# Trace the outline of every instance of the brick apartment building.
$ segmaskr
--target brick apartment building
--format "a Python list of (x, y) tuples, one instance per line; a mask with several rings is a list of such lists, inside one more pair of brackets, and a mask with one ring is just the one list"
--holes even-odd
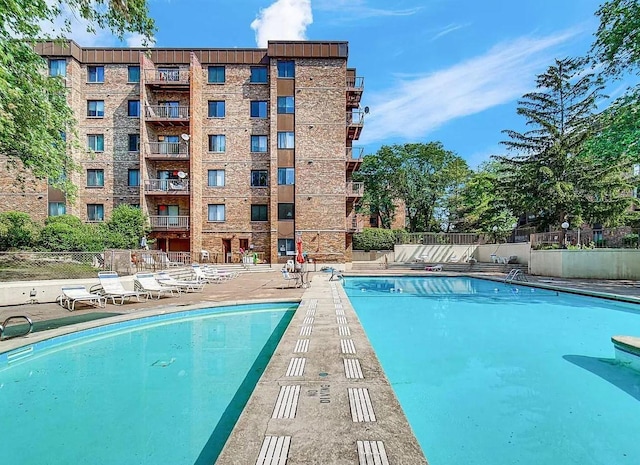
[(23, 189), (10, 185), (0, 193), (0, 211), (22, 209), (41, 221), (48, 215), (70, 213), (86, 221), (104, 221), (114, 207), (122, 203), (138, 205), (150, 219), (152, 246), (168, 252), (191, 252), (192, 260), (199, 260), (205, 252), (213, 262), (238, 262), (240, 250), (253, 250), (270, 263), (284, 262), (295, 254), (296, 241), (301, 238), (304, 251), (320, 262), (350, 263), (352, 236), (360, 227), (353, 208), (362, 196), (362, 184), (350, 180), (362, 161), (362, 150), (351, 145), (361, 134), (364, 113), (359, 108), (364, 82), (347, 64), (348, 42), (269, 42), (267, 49), (174, 49), (84, 48), (71, 41), (64, 43), (41, 43), (36, 50), (49, 61), (49, 74), (65, 76), (70, 103), (78, 122), (78, 137), (87, 150), (74, 155), (83, 172), (71, 174), (80, 191), (74, 204), (67, 202), (63, 194), (40, 182)]

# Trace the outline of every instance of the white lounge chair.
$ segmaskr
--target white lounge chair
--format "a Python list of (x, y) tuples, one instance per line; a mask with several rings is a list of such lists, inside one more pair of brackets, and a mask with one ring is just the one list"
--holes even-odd
[(203, 269), (197, 263), (192, 264), (192, 268), (196, 281), (206, 283), (219, 283), (223, 280), (219, 276), (215, 276), (205, 273)]
[[(295, 287), (299, 287), (301, 279), (300, 275), (297, 273), (290, 273), (286, 268), (282, 268), (281, 271), (284, 280), (287, 285), (287, 287), (290, 287), (292, 283)], [(282, 289), (284, 289), (284, 285), (283, 283)]]
[(147, 294), (152, 298), (155, 294), (158, 300), (164, 294), (168, 294), (172, 296), (180, 294), (180, 288), (173, 286), (166, 286), (157, 281), (152, 273), (137, 273), (134, 277), (134, 284), (136, 289)]
[(90, 293), (83, 285), (62, 286), (62, 293), (57, 299), (60, 305), (67, 308), (68, 310), (73, 311), (77, 302), (85, 303), (100, 307), (106, 307), (106, 298), (96, 293)]
[[(113, 304), (122, 305), (127, 298), (135, 297), (139, 302), (141, 296), (145, 296), (145, 301), (150, 296), (145, 292), (132, 291), (125, 289), (120, 279), (119, 275), (115, 272), (108, 271), (106, 272), (99, 272), (98, 276), (102, 290), (101, 291), (103, 296), (107, 298), (112, 298)], [(115, 302), (117, 297), (121, 302)]]
[(193, 291), (202, 291), (206, 283), (201, 281), (193, 280), (177, 280), (166, 272), (161, 272), (156, 275), (157, 280), (162, 286), (176, 287), (186, 292)]
[(240, 274), (236, 271), (223, 270), (215, 268), (206, 265), (202, 267), (202, 269), (206, 275), (210, 275), (223, 281), (232, 279), (238, 276)]
[(434, 265), (429, 265), (425, 267), (425, 271), (441, 271), (443, 270), (443, 266), (441, 264), (438, 264)]

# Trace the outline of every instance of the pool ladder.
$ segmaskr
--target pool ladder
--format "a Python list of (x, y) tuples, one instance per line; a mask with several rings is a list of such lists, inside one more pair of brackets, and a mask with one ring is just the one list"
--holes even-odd
[(520, 269), (516, 268), (515, 268), (511, 270), (510, 270), (504, 280), (505, 283), (512, 283), (513, 281), (528, 282), (528, 280), (525, 274)]
[[(0, 341), (10, 339), (12, 338), (25, 336), (31, 333), (33, 329), (33, 324), (32, 320), (28, 317), (24, 315), (18, 315), (16, 316), (10, 316), (4, 320), (4, 322), (0, 326)], [(4, 336), (4, 332), (7, 327), (7, 325), (11, 320), (15, 320), (18, 319), (22, 319), (26, 320), (29, 326), (27, 332), (21, 333), (6, 337)]]

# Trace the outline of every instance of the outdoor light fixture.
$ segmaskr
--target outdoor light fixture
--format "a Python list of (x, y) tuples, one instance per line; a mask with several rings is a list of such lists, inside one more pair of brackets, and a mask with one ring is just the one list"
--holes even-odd
[(569, 228), (570, 224), (566, 221), (562, 223), (561, 226), (565, 231)]

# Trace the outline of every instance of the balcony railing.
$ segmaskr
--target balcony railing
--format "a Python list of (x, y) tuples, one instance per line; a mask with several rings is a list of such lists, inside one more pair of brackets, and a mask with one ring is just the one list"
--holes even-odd
[(362, 161), (364, 153), (364, 147), (347, 147), (346, 150), (346, 158), (348, 162), (358, 161)]
[(364, 85), (364, 77), (348, 77), (346, 84), (347, 90), (346, 94), (348, 107), (357, 107), (360, 103), (363, 91)]
[(346, 187), (346, 193), (347, 197), (357, 197), (359, 198), (363, 196), (364, 190), (364, 182), (347, 182)]
[(189, 179), (148, 179), (144, 181), (144, 189), (145, 193), (155, 193), (171, 195), (189, 194)]
[(346, 218), (347, 224), (347, 232), (353, 233), (362, 232), (364, 225), (364, 219), (360, 216), (354, 215)]
[(145, 80), (147, 84), (164, 85), (189, 85), (189, 69), (163, 69), (155, 70), (147, 69), (145, 72)]
[(358, 110), (354, 110), (346, 112), (346, 117), (347, 137), (352, 140), (357, 140), (359, 137), (363, 127), (364, 117), (365, 114), (364, 111)]
[(150, 216), (149, 218), (151, 226), (153, 230), (189, 230), (189, 224), (190, 216), (165, 216), (161, 215), (159, 216)]
[(364, 86), (364, 77), (350, 77), (352, 78), (347, 78), (346, 85), (348, 90), (357, 90), (362, 91)]
[(188, 158), (189, 156), (188, 144), (185, 142), (147, 142), (148, 153), (156, 157), (165, 157), (173, 159), (178, 158)]
[(145, 105), (145, 114), (146, 118), (152, 120), (159, 119), (163, 120), (170, 119), (168, 120), (174, 119), (178, 120), (185, 119), (189, 119), (189, 106), (179, 106), (157, 105)]

